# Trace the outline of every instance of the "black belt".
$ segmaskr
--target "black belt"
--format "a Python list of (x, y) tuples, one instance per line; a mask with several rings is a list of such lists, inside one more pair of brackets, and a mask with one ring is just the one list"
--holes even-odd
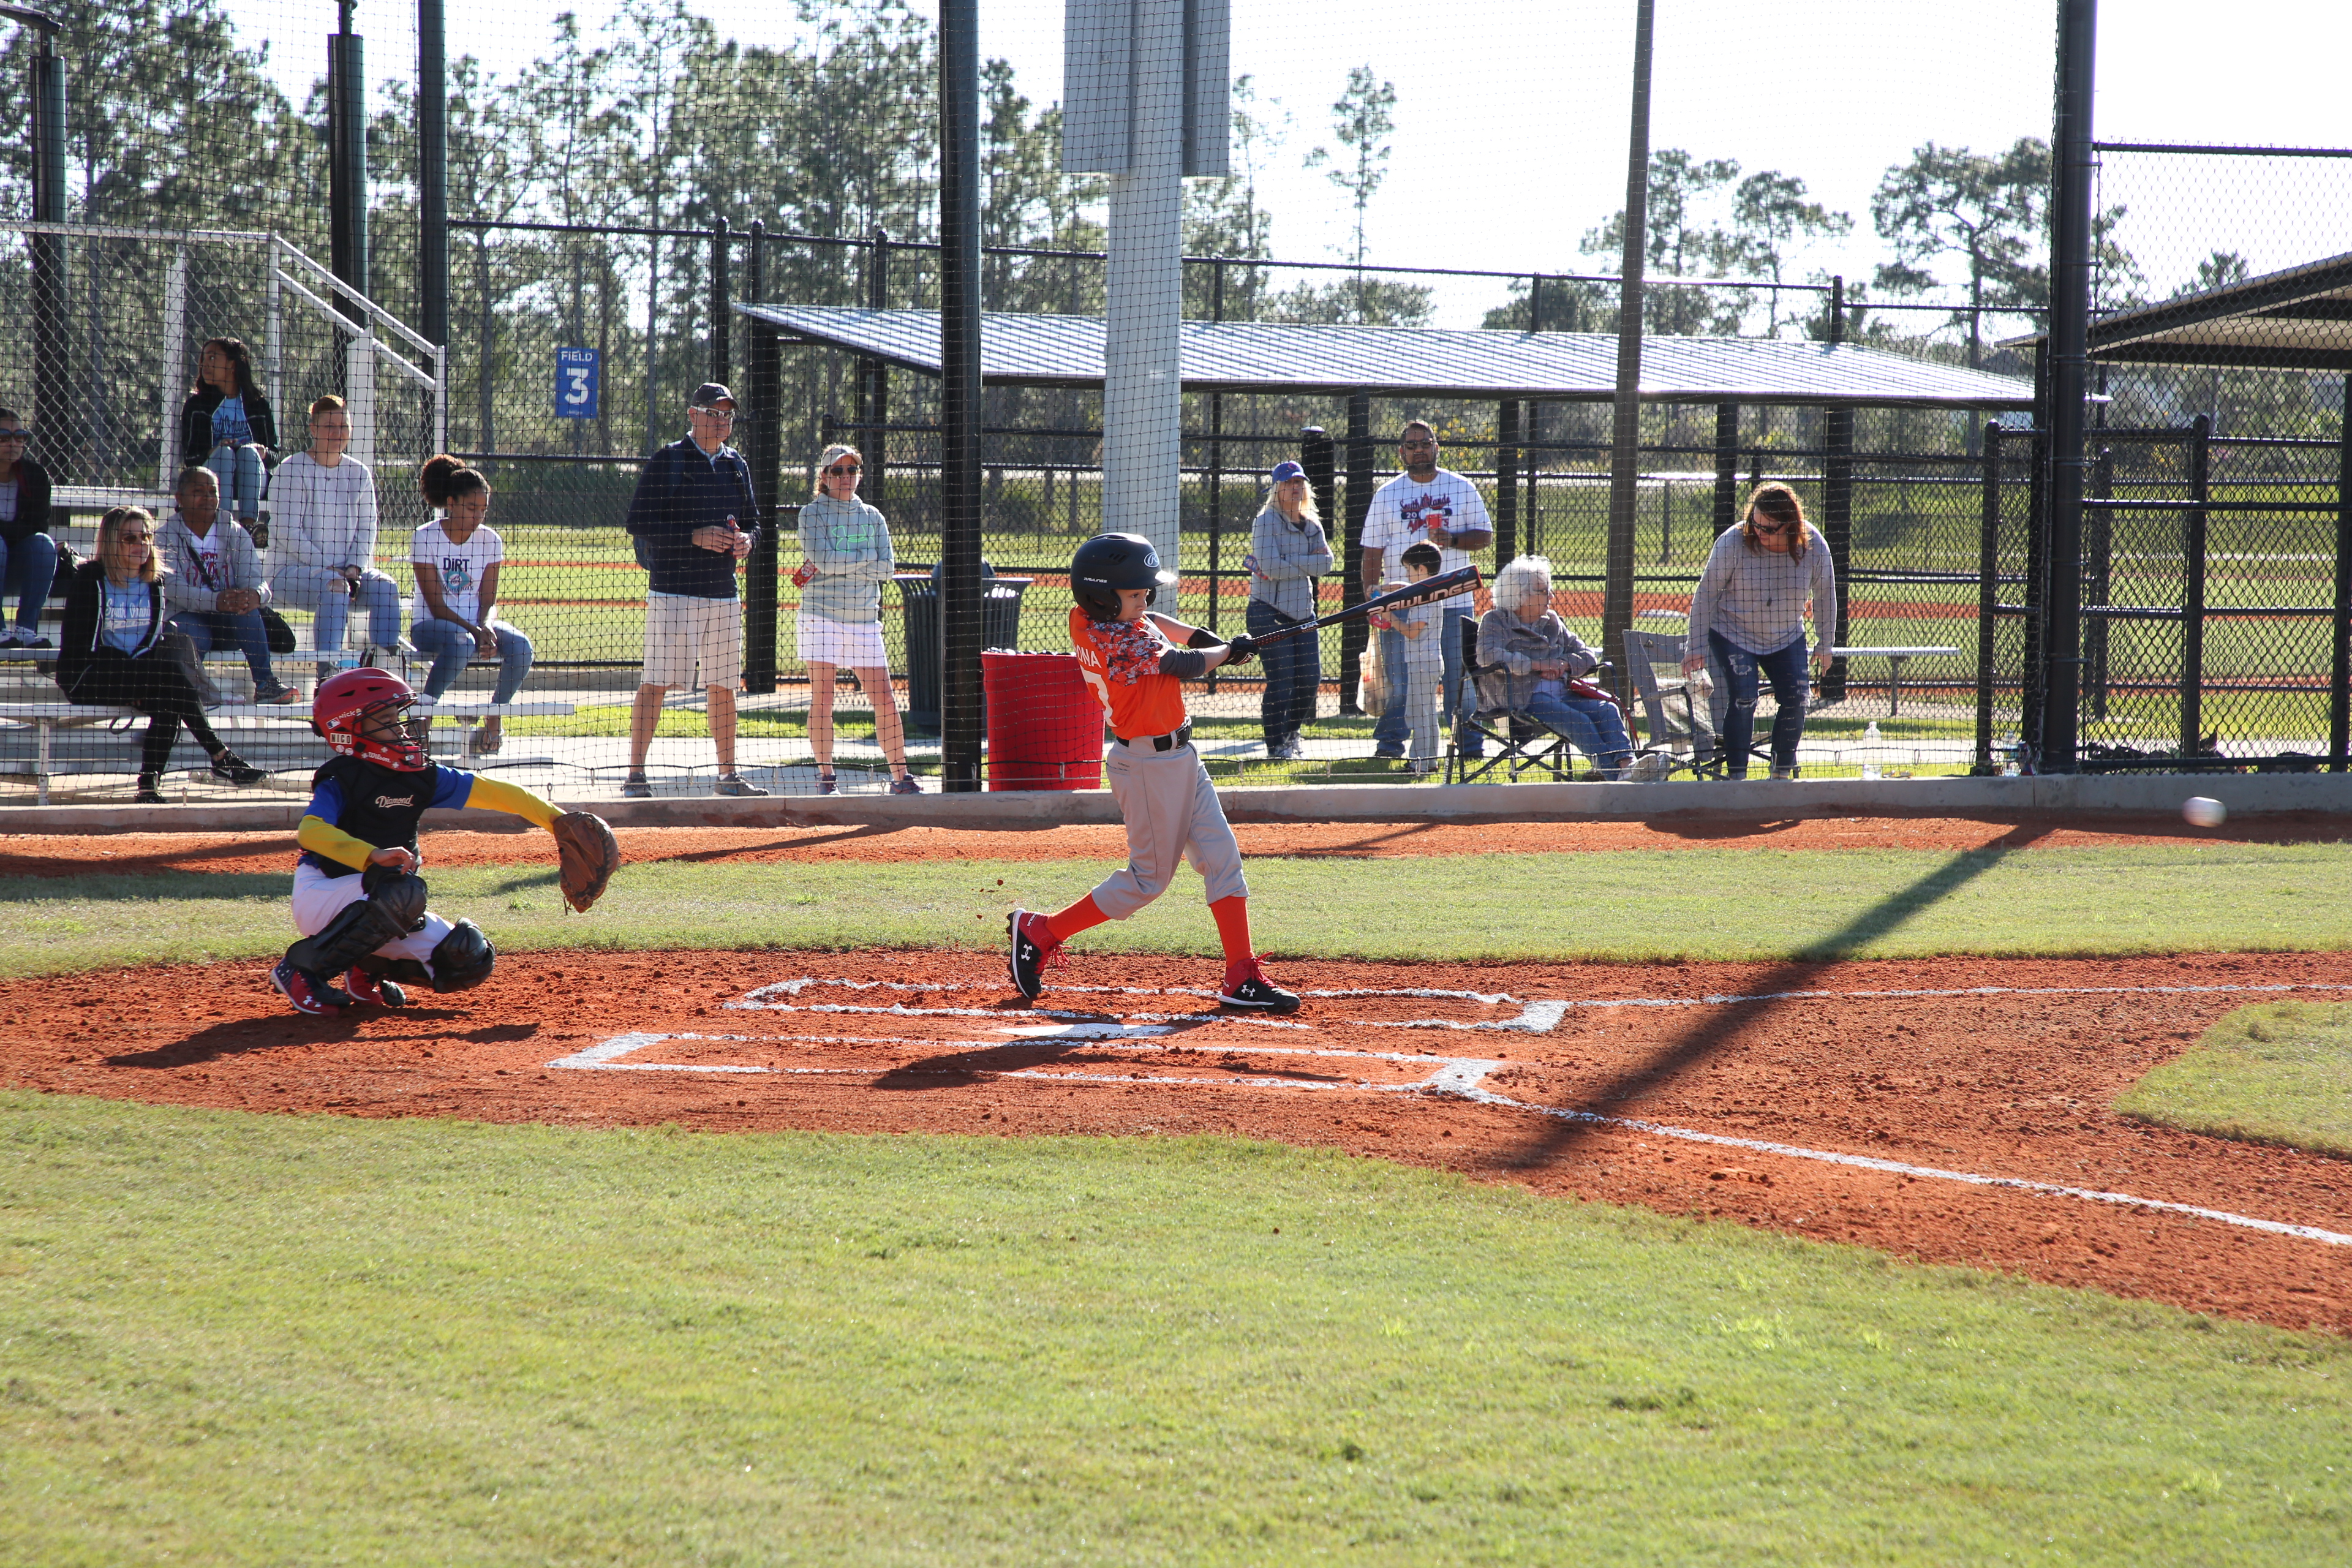
[(1177, 731), (1171, 733), (1133, 739), (1114, 735), (1115, 742), (1123, 746), (1141, 747), (1147, 744), (1155, 752), (1167, 752), (1190, 744), (1192, 739), (1192, 725), (1189, 721)]

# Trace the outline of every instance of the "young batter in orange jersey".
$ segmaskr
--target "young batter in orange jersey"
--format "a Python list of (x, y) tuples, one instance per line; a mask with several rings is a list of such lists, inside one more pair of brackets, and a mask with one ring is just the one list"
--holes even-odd
[(1150, 542), (1134, 534), (1105, 534), (1082, 544), (1072, 562), (1071, 637), (1083, 678), (1107, 712), (1114, 738), (1105, 766), (1127, 830), (1129, 862), (1074, 904), (1050, 916), (1015, 909), (1008, 919), (1011, 977), (1024, 995), (1034, 1001), (1043, 991), (1042, 973), (1070, 936), (1108, 920), (1128, 918), (1166, 891), (1179, 860), (1189, 858), (1203, 879), (1226, 962), (1220, 999), (1228, 1005), (1279, 1013), (1296, 1010), (1300, 999), (1267, 979), (1252, 950), (1240, 851), (1213, 784), (1193, 747), (1181, 682), (1249, 658), (1253, 645), (1245, 636), (1226, 643), (1207, 631), (1149, 611), (1158, 589), (1176, 583), (1176, 574), (1162, 569)]

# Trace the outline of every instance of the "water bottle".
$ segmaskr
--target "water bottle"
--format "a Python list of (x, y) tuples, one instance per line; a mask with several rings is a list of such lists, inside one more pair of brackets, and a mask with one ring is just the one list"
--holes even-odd
[(1880, 730), (1874, 719), (1867, 722), (1864, 737), (1865, 743), (1874, 746), (1880, 744), (1881, 739)]
[(1861, 765), (1861, 777), (1866, 781), (1874, 781), (1881, 778), (1881, 763), (1874, 750), (1881, 744), (1880, 731), (1874, 719), (1867, 722), (1864, 739), (1866, 747), (1874, 748), (1873, 752), (1864, 760)]

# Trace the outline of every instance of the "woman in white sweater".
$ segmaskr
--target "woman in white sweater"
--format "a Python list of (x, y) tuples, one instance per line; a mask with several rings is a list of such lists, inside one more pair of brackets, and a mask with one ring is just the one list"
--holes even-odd
[[(354, 602), (367, 614), (369, 644), (391, 651), (400, 647), (401, 606), (398, 584), (373, 565), (378, 520), (377, 495), (369, 468), (345, 454), (352, 435), (344, 399), (331, 394), (313, 401), (309, 418), (311, 448), (286, 458), (272, 479), (272, 591), (278, 602), (313, 612), (313, 648), (323, 654), (341, 654)], [(341, 664), (320, 661), (320, 679), (332, 675)]]
[(1775, 482), (1761, 485), (1751, 494), (1744, 522), (1718, 536), (1693, 597), (1683, 667), (1686, 674), (1706, 668), (1727, 701), (1722, 739), (1729, 777), (1746, 777), (1761, 676), (1772, 686), (1777, 706), (1770, 739), (1771, 777), (1793, 778), (1810, 691), (1804, 613), (1810, 600), (1814, 637), (1811, 660), (1816, 670), (1827, 665), (1837, 626), (1836, 583), (1826, 541), (1803, 517), (1801, 501), (1790, 486)]
[(862, 477), (862, 455), (852, 447), (830, 445), (820, 457), (817, 496), (799, 512), (799, 540), (804, 561), (792, 579), (803, 593), (796, 621), (799, 650), (812, 679), (809, 737), (819, 771), (818, 793), (834, 794), (838, 788), (833, 763), (835, 689), (838, 667), (851, 667), (875, 710), (877, 740), (894, 775), (890, 793), (907, 795), (921, 793), (906, 764), (903, 729), (881, 633), (878, 586), (895, 573), (894, 551), (884, 514), (856, 495)]

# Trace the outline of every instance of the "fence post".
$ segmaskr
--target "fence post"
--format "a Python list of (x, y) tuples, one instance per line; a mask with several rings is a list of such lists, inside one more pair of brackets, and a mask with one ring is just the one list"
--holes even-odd
[[(2089, 505), (2089, 501), (2112, 500), (2115, 466), (2112, 448), (2101, 447), (2091, 469), (2090, 496), (2084, 510), (2088, 563), (2085, 584), (2091, 604), (2105, 609), (2111, 600), (2114, 511), (2108, 507)], [(2108, 709), (2110, 620), (2105, 615), (2086, 616), (2084, 627), (2084, 680), (2089, 685), (2094, 718), (2105, 721)]]
[(447, 348), (449, 285), (446, 214), (446, 84), (444, 0), (417, 0), (418, 62), (415, 109), (418, 141), (418, 268), (421, 334), (437, 348)]
[[(859, 417), (866, 426), (857, 437), (866, 459), (866, 500), (878, 510), (887, 511), (886, 483), (888, 408), (888, 368), (882, 361), (864, 361)], [(877, 226), (872, 230), (866, 283), (866, 307), (877, 311), (887, 309), (889, 237), (887, 229)]]
[(980, 213), (984, 176), (979, 149), (978, 0), (941, 0), (938, 9), (940, 134), (939, 252), (940, 324), (940, 408), (941, 729), (942, 789), (949, 793), (978, 792), (982, 784), (981, 660), (983, 638), (981, 569), (982, 277)]
[(2000, 538), (2002, 507), (2000, 458), (2001, 426), (1995, 420), (1984, 426), (1981, 450), (1982, 495), (1980, 518), (1974, 772), (1985, 775), (1999, 772), (1992, 760), (1995, 658), (1998, 640)]
[(1717, 537), (1728, 531), (1738, 521), (1738, 451), (1739, 405), (1726, 402), (1717, 405), (1716, 443), (1716, 472), (1713, 521), (1713, 534)]
[(1495, 561), (1498, 568), (1518, 554), (1517, 500), (1520, 426), (1520, 402), (1507, 398), (1497, 405), (1496, 504), (1495, 510)]
[(711, 227), (710, 307), (711, 316), (711, 380), (723, 384), (730, 380), (730, 307), (729, 279), (729, 219), (722, 214), (714, 218)]
[[(1363, 546), (1361, 536), (1372, 489), (1373, 460), (1369, 392), (1360, 390), (1349, 394), (1347, 479), (1342, 525), (1343, 551), (1342, 607), (1360, 604), (1366, 595), (1360, 580)], [(1369, 639), (1369, 626), (1360, 618), (1343, 625), (1341, 639), (1341, 712), (1360, 715), (1363, 711), (1353, 698)]]
[[(795, 520), (799, 509), (781, 504), (781, 352), (772, 330), (753, 322), (747, 346), (749, 425), (743, 434), (755, 507), (766, 517), (747, 563), (743, 680), (747, 693), (769, 693), (776, 689), (779, 653), (778, 577), (781, 536), (789, 512)], [(745, 283), (747, 298), (755, 303), (764, 300), (764, 221), (755, 219), (751, 226)]]
[(479, 450), (487, 455), (497, 451), (494, 413), (495, 353), (495, 324), (487, 252), (487, 230), (475, 230), (477, 244), (477, 279), (480, 321), (478, 342), (478, 402)]
[(2180, 740), (2179, 754), (2185, 762), (2200, 754), (2201, 735), (2201, 686), (2204, 657), (2208, 522), (2207, 503), (2210, 498), (2210, 439), (2212, 424), (2210, 415), (2200, 414), (2189, 426), (2189, 482), (2190, 506), (2185, 516)]
[[(68, 472), (59, 460), (82, 446), (82, 434), (73, 404), (73, 381), (66, 336), (67, 237), (52, 233), (30, 237), (35, 426), (45, 430), (44, 448), (53, 464)], [(38, 224), (63, 224), (66, 212), (67, 72), (65, 61), (55, 48), (56, 22), (36, 22), (40, 37), (31, 70), (33, 88), (29, 131), (32, 158), (32, 218)]]
[[(1836, 607), (1831, 628), (1822, 628), (1816, 620), (1816, 633), (1827, 631), (1833, 647), (1848, 642), (1853, 591), (1851, 558), (1854, 413), (1851, 408), (1825, 409), (1825, 452), (1822, 531), (1829, 549), (1838, 587)], [(1845, 698), (1847, 661), (1834, 658), (1824, 671), (1819, 693), (1823, 703), (1833, 703)]]
[[(1212, 392), (1209, 396), (1208, 505), (1210, 537), (1209, 606), (1208, 627), (1213, 630), (1219, 628), (1222, 578), (1222, 538), (1223, 519), (1222, 510), (1222, 394)], [(1212, 321), (1223, 321), (1225, 270), (1221, 258), (1212, 261)], [(1209, 678), (1213, 688), (1216, 671), (1212, 670)]]
[(2058, 14), (2057, 91), (2052, 142), (2053, 171), (2050, 228), (2051, 316), (2045, 344), (2049, 394), (2042, 403), (2048, 431), (2046, 500), (2049, 574), (2043, 648), (2047, 689), (2040, 763), (2044, 771), (2075, 772), (2082, 668), (2082, 505), (2085, 485), (2085, 409), (2090, 355), (2088, 334), (2095, 245), (2093, 231), (2096, 167), (2092, 143), (2096, 0), (2060, 0)]
[[(159, 396), (160, 416), (159, 430), (176, 433), (179, 405), (186, 393), (182, 357), (186, 337), (185, 317), (188, 256), (186, 245), (174, 246), (165, 285)], [(157, 490), (170, 493), (180, 458), (177, 440), (168, 434), (159, 444)], [(276, 292), (276, 256), (271, 256), (272, 295)]]
[(2339, 444), (2338, 491), (2335, 548), (2335, 591), (2333, 604), (2329, 704), (2329, 752), (2332, 771), (2342, 773), (2352, 762), (2352, 372), (2345, 377)]

